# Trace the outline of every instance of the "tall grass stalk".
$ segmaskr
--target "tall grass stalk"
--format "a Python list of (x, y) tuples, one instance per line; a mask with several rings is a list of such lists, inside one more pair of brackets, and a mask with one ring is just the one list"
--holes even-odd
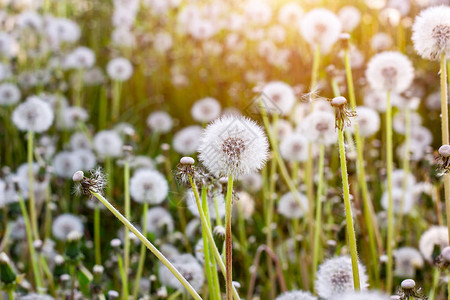
[(347, 167), (345, 152), (344, 135), (343, 128), (339, 128), (338, 132), (339, 136), (339, 152), (341, 169), (342, 181), (344, 196), (345, 211), (346, 217), (347, 233), (349, 241), (349, 246), (351, 258), (352, 266), (354, 289), (356, 290), (360, 290), (360, 285), (358, 265), (358, 259), (356, 237), (353, 222), (350, 197)]
[[(123, 267), (125, 274), (122, 287), (122, 293), (128, 297), (128, 273), (130, 262), (130, 243), (129, 230), (125, 225), (124, 230), (124, 248)], [(130, 177), (129, 161), (127, 157), (124, 160), (124, 197), (125, 203), (124, 207), (125, 217), (129, 220), (131, 219), (130, 206), (130, 193), (129, 189)]]
[(37, 220), (36, 207), (34, 191), (34, 172), (33, 167), (34, 139), (34, 132), (30, 130), (27, 133), (27, 156), (28, 170), (29, 192), (29, 203), (30, 219), (31, 227), (35, 240), (39, 239), (38, 224)]
[(232, 203), (233, 179), (231, 173), (228, 177), (227, 191), (226, 196), (226, 217), (225, 224), (226, 228), (225, 237), (225, 243), (226, 251), (225, 255), (226, 261), (226, 290), (227, 300), (232, 300), (232, 284), (233, 286), (232, 279), (232, 234), (231, 225)]
[(115, 80), (113, 82), (113, 90), (112, 113), (112, 119), (113, 121), (117, 121), (119, 117), (120, 107), (120, 102), (122, 86), (122, 82)]
[[(382, 248), (381, 239), (376, 218), (374, 212), (373, 204), (369, 196), (366, 178), (366, 173), (364, 165), (363, 145), (361, 137), (359, 133), (359, 128), (357, 122), (353, 123), (354, 129), (354, 133), (357, 155), (357, 171), (358, 181), (361, 191), (363, 203), (363, 211), (368, 233), (369, 243), (371, 258), (371, 265), (373, 269), (373, 273), (375, 276), (375, 285), (378, 286), (379, 276), (377, 245), (380, 252)], [(347, 83), (347, 87), (351, 108), (354, 112), (356, 108), (356, 100), (350, 60), (350, 52), (348, 46), (344, 51), (344, 60)]]
[(179, 272), (161, 252), (138, 230), (134, 226), (131, 222), (127, 219), (116, 209), (111, 205), (107, 199), (100, 194), (96, 192), (91, 190), (92, 195), (105, 205), (107, 209), (111, 211), (115, 216), (117, 218), (132, 232), (136, 235), (139, 239), (158, 259), (162, 263), (167, 267), (180, 282), (184, 286), (187, 291), (194, 299), (198, 300), (202, 299), (192, 286), (190, 284)]

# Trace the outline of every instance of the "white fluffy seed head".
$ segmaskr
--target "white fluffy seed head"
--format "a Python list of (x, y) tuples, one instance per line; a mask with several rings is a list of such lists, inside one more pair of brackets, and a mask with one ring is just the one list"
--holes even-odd
[(107, 69), (107, 73), (110, 78), (117, 81), (125, 81), (129, 79), (132, 75), (133, 71), (133, 67), (129, 60), (125, 58), (119, 57), (120, 58), (115, 58), (108, 62)]
[(200, 138), (204, 129), (201, 126), (193, 125), (184, 128), (179, 131), (174, 135), (173, 140), (173, 147), (176, 152), (183, 155), (190, 155), (194, 154), (197, 150), (200, 144)]
[(155, 235), (159, 237), (164, 234), (168, 234), (173, 232), (174, 228), (174, 222), (171, 214), (165, 208), (161, 207), (155, 207), (147, 210), (147, 219), (143, 221), (147, 223), (147, 228), (148, 232), (154, 233)]
[(95, 135), (94, 140), (94, 147), (97, 153), (101, 157), (119, 157), (122, 153), (123, 142), (120, 136), (116, 131), (112, 130), (102, 130)]
[(448, 231), (447, 227), (443, 226), (433, 226), (423, 233), (420, 239), (419, 244), (419, 249), (423, 256), (427, 261), (432, 262), (433, 260), (433, 253), (435, 246), (439, 247), (442, 249), (449, 246)]
[(359, 133), (362, 137), (369, 137), (373, 135), (379, 131), (380, 127), (380, 117), (378, 113), (373, 109), (368, 107), (360, 106), (355, 108), (356, 114), (356, 120), (355, 125), (356, 123), (358, 127)]
[(394, 251), (395, 263), (395, 267), (394, 272), (396, 276), (403, 278), (408, 278), (415, 277), (416, 270), (422, 268), (424, 264), (424, 261), (422, 256), (418, 250), (414, 248), (410, 247), (402, 247)]
[(31, 131), (39, 133), (46, 131), (53, 123), (54, 115), (53, 111), (50, 105), (39, 98), (40, 97), (32, 96), (28, 97), (26, 101), (17, 106), (12, 115), (12, 120), (19, 130), (26, 131)]
[(71, 232), (76, 231), (80, 233), (84, 232), (84, 228), (83, 224), (81, 220), (78, 216), (66, 213), (67, 214), (62, 214), (55, 218), (52, 225), (52, 232), (55, 237), (60, 240), (66, 240)]
[(153, 170), (144, 169), (136, 171), (130, 180), (130, 193), (132, 198), (137, 202), (142, 203), (155, 204), (159, 204), (164, 201), (168, 194), (168, 185), (167, 181), (163, 175), (157, 171)]
[(283, 158), (287, 161), (292, 162), (303, 162), (307, 160), (308, 156), (308, 141), (303, 134), (298, 133), (294, 133), (288, 135), (281, 140), (280, 147), (280, 153)]
[(288, 192), (281, 197), (278, 203), (278, 212), (286, 218), (291, 219), (297, 219), (303, 216), (308, 212), (308, 202), (307, 197), (303, 194), (297, 191), (297, 196), (296, 198), (292, 192)]
[(203, 133), (199, 150), (199, 159), (208, 170), (211, 173), (217, 177), (227, 176), (231, 175), (236, 178), (236, 177), (254, 172), (262, 168), (267, 158), (268, 152), (268, 142), (265, 134), (262, 128), (253, 121), (244, 117), (226, 116), (216, 120), (207, 127)]
[(219, 102), (215, 99), (211, 97), (207, 97), (199, 100), (195, 102), (191, 109), (191, 114), (194, 120), (203, 123), (207, 123), (212, 121), (220, 116), (221, 110), (221, 106)]
[(307, 116), (302, 123), (303, 128), (303, 132), (306, 138), (311, 142), (317, 144), (329, 145), (335, 143), (337, 139), (337, 133), (335, 129), (335, 116), (332, 112), (319, 111), (315, 111)]
[(263, 87), (262, 92), (263, 97), (267, 97), (262, 99), (266, 110), (269, 113), (277, 113), (281, 115), (285, 115), (289, 114), (295, 102), (295, 95), (293, 90), (291, 86), (283, 82), (279, 81), (270, 82)]
[(450, 247), (448, 246), (446, 247), (442, 250), (441, 254), (443, 258), (447, 263), (450, 262)]
[[(181, 255), (173, 257), (171, 261), (172, 264), (191, 285), (195, 290), (199, 291), (203, 285), (204, 281), (204, 274), (202, 265), (190, 254), (181, 254)], [(162, 284), (171, 287), (178, 289), (183, 289), (183, 285), (179, 281), (171, 272), (168, 268), (161, 264), (159, 268), (159, 278)]]
[[(210, 218), (214, 220), (218, 218), (223, 218), (225, 215), (225, 203), (224, 194), (217, 192), (211, 192), (213, 193), (208, 193), (207, 198), (208, 209), (210, 214)], [(196, 217), (200, 217), (196, 202), (195, 195), (191, 188), (186, 193), (186, 202), (188, 206), (189, 211)], [(217, 211), (216, 209), (217, 206)]]
[(341, 22), (343, 31), (347, 32), (351, 32), (352, 31), (360, 24), (361, 18), (361, 13), (358, 8), (348, 5), (350, 6), (345, 6), (340, 9), (338, 13), (338, 16)]
[(0, 104), (1, 106), (12, 105), (18, 103), (20, 99), (21, 95), (21, 93), (19, 89), (16, 85), (11, 83), (6, 82), (1, 84), (0, 85)]
[(369, 61), (366, 73), (366, 77), (371, 87), (375, 90), (388, 91), (398, 93), (405, 91), (411, 84), (414, 78), (414, 70), (411, 62), (403, 53), (392, 51), (386, 51), (376, 55)]
[[(402, 188), (392, 188), (392, 193), (393, 211), (397, 214), (401, 213), (405, 215), (409, 214), (414, 206), (416, 201), (416, 197), (411, 190), (406, 190), (404, 193)], [(388, 191), (385, 191), (382, 196), (381, 203), (383, 209), (387, 211), (389, 206), (389, 196)]]
[(163, 111), (155, 111), (151, 113), (150, 113), (146, 121), (147, 125), (152, 131), (162, 133), (166, 133), (170, 131), (172, 129), (173, 125), (173, 121), (171, 117), (167, 112)]
[(322, 53), (328, 53), (331, 49), (333, 45), (338, 39), (341, 32), (342, 25), (338, 17), (332, 12), (326, 9), (320, 8), (316, 8), (305, 14), (300, 24), (300, 31), (304, 39), (313, 47), (319, 46)]
[(418, 54), (422, 56), (424, 59), (435, 60), (439, 59), (441, 55), (450, 56), (450, 6), (439, 6), (431, 7), (421, 12), (416, 18), (413, 27), (413, 32), (412, 39), (414, 43), (414, 47)]
[[(321, 298), (328, 299), (336, 299), (341, 295), (354, 290), (351, 258), (348, 256), (341, 256), (333, 258), (327, 260), (320, 265), (317, 273), (317, 277), (315, 287), (317, 293)], [(368, 283), (368, 278), (365, 267), (358, 262), (358, 266), (360, 279), (360, 287), (363, 291), (367, 289)]]

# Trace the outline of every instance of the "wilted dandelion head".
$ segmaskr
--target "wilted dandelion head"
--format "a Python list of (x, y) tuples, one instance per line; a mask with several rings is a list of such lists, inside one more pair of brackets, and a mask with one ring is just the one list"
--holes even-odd
[(275, 300), (314, 300), (318, 299), (309, 292), (298, 290), (296, 291), (291, 291), (285, 292), (282, 294), (278, 296), (277, 296)]
[(411, 61), (403, 53), (391, 51), (386, 51), (376, 55), (369, 61), (366, 73), (366, 77), (372, 89), (400, 93), (406, 90), (411, 84), (414, 77), (414, 70)]
[(319, 144), (328, 145), (335, 143), (337, 139), (337, 134), (335, 130), (335, 116), (332, 112), (319, 111), (315, 111), (307, 116), (302, 123), (304, 135), (310, 142)]
[(0, 84), (0, 106), (4, 106), (16, 104), (20, 100), (21, 94), (21, 93), (18, 87), (14, 84), (5, 82), (5, 83)]
[[(419, 244), (419, 249), (423, 256), (427, 261), (431, 262), (435, 259), (435, 255), (439, 255), (442, 249), (449, 245), (448, 231), (447, 227), (443, 226), (433, 226), (423, 233), (420, 239)], [(434, 253), (435, 247), (439, 249), (438, 253)]]
[(148, 232), (153, 233), (158, 236), (160, 236), (164, 234), (168, 234), (173, 232), (174, 228), (174, 222), (172, 216), (169, 211), (162, 207), (155, 207), (147, 210), (147, 219), (142, 221), (146, 223)]
[[(315, 288), (317, 293), (321, 298), (328, 299), (334, 299), (338, 296), (354, 290), (351, 258), (348, 256), (340, 256), (326, 260), (320, 265), (317, 274)], [(366, 290), (368, 285), (368, 278), (365, 267), (360, 263), (358, 261), (358, 267), (360, 279), (360, 286), (361, 290)]]
[(67, 214), (62, 214), (57, 217), (53, 220), (52, 227), (52, 232), (54, 237), (58, 239), (63, 241), (67, 239), (70, 233), (75, 231), (81, 234), (84, 232), (84, 228), (83, 224), (81, 220), (78, 216), (72, 214), (66, 213)]
[(45, 102), (38, 97), (32, 96), (28, 97), (26, 101), (17, 106), (12, 115), (12, 120), (19, 130), (26, 131), (31, 131), (39, 133), (46, 131), (53, 123), (54, 115), (53, 111), (49, 104)]
[(163, 111), (155, 111), (151, 113), (150, 113), (146, 121), (148, 127), (154, 132), (162, 133), (166, 133), (170, 131), (172, 129), (173, 125), (173, 121), (171, 117), (167, 112)]
[(443, 54), (448, 57), (450, 56), (450, 7), (442, 5), (440, 6), (431, 7), (421, 12), (416, 18), (413, 27), (413, 32), (412, 39), (414, 43), (414, 47), (418, 54), (426, 59), (433, 60), (439, 59), (439, 57)]
[(341, 300), (389, 300), (390, 298), (389, 296), (380, 292), (376, 291), (354, 291), (346, 293), (338, 298)]
[(298, 133), (294, 133), (288, 135), (281, 140), (280, 147), (280, 153), (283, 158), (287, 161), (294, 162), (303, 162), (307, 160), (308, 156), (308, 141), (304, 135)]
[(308, 213), (308, 201), (307, 197), (303, 194), (297, 191), (297, 196), (296, 198), (292, 192), (288, 192), (281, 197), (278, 203), (278, 212), (286, 218), (291, 219), (297, 219), (301, 217), (306, 213)]
[(97, 153), (101, 157), (119, 157), (122, 153), (123, 142), (121, 138), (117, 132), (113, 130), (102, 130), (97, 133), (94, 138), (94, 147)]
[(243, 117), (226, 116), (212, 122), (203, 133), (199, 150), (199, 158), (208, 171), (217, 177), (228, 176), (238, 177), (259, 170), (263, 166), (267, 158), (268, 152), (268, 142), (263, 129), (250, 119)]
[(135, 201), (140, 203), (159, 204), (167, 197), (168, 193), (168, 185), (167, 181), (163, 175), (157, 171), (153, 170), (144, 169), (136, 171), (130, 180), (130, 192), (131, 196)]
[(333, 45), (338, 39), (341, 32), (342, 25), (338, 17), (332, 12), (326, 9), (320, 8), (312, 10), (303, 16), (300, 25), (300, 31), (303, 37), (312, 47), (319, 46), (322, 53), (328, 53)]
[(207, 123), (212, 121), (220, 116), (221, 108), (220, 103), (215, 99), (211, 97), (206, 97), (195, 102), (191, 110), (191, 114), (194, 120), (203, 123)]
[[(171, 263), (192, 286), (195, 290), (199, 291), (203, 285), (204, 281), (204, 274), (202, 265), (190, 254), (182, 254), (172, 258)], [(168, 268), (161, 264), (159, 268), (159, 278), (162, 284), (174, 288), (179, 289), (183, 289), (183, 285), (179, 281), (171, 272)]]
[(107, 69), (107, 73), (110, 78), (117, 81), (125, 81), (129, 79), (132, 75), (133, 71), (133, 67), (130, 62), (130, 61), (125, 58), (119, 57), (120, 58), (115, 58), (108, 62)]
[(395, 267), (394, 271), (395, 275), (400, 277), (405, 278), (415, 277), (416, 270), (422, 268), (424, 264), (424, 261), (422, 256), (418, 250), (414, 248), (410, 247), (403, 247), (394, 251), (395, 263)]
[(369, 137), (373, 135), (379, 131), (380, 127), (380, 117), (378, 113), (373, 109), (364, 106), (360, 106), (355, 108), (356, 114), (356, 119), (358, 127), (359, 133), (362, 137)]
[(188, 126), (182, 129), (175, 134), (173, 138), (173, 146), (174, 150), (180, 154), (185, 155), (190, 155), (194, 154), (197, 150), (200, 144), (200, 138), (204, 129), (201, 126), (193, 125), (192, 126)]
[(283, 115), (289, 114), (295, 102), (295, 95), (293, 90), (291, 86), (283, 82), (279, 81), (270, 82), (263, 87), (262, 92), (263, 97), (267, 97), (267, 99), (263, 99), (265, 108), (268, 113), (277, 113)]

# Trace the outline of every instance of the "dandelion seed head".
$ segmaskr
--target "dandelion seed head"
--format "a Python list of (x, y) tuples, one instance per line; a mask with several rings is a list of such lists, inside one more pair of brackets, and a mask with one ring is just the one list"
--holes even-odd
[(439, 59), (440, 55), (450, 56), (450, 7), (442, 5), (440, 6), (431, 7), (422, 11), (416, 18), (414, 22), (413, 29), (412, 39), (414, 43), (414, 47), (418, 54), (426, 59), (433, 60)]
[[(192, 286), (195, 290), (199, 291), (203, 285), (205, 279), (202, 265), (190, 254), (182, 254), (172, 258), (171, 263)], [(161, 264), (159, 268), (159, 278), (162, 284), (174, 288), (179, 289), (183, 289), (183, 285), (179, 281), (169, 270), (167, 267)]]
[(172, 216), (169, 211), (162, 207), (153, 207), (147, 211), (147, 217), (145, 221), (147, 224), (147, 228), (148, 232), (154, 233), (158, 237), (164, 234), (168, 234), (173, 232), (174, 228), (174, 222)]
[[(407, 189), (404, 193), (402, 188), (393, 188), (392, 191), (392, 195), (393, 209), (394, 213), (399, 214), (400, 212), (405, 215), (409, 214), (416, 202), (416, 198), (413, 192)], [(389, 198), (388, 191), (385, 191), (382, 196), (381, 203), (382, 207), (387, 211), (389, 206)]]
[(53, 236), (59, 240), (63, 241), (67, 240), (70, 233), (74, 232), (83, 233), (84, 231), (84, 227), (83, 223), (79, 217), (72, 214), (67, 213), (57, 216), (53, 221), (52, 226), (52, 230)]
[(268, 113), (278, 113), (282, 115), (287, 115), (291, 110), (296, 100), (294, 92), (291, 86), (283, 82), (279, 81), (272, 81), (264, 86), (261, 92), (263, 97), (268, 97), (267, 101), (264, 101), (265, 108)]
[(14, 84), (5, 82), (0, 84), (0, 106), (6, 106), (13, 105), (19, 102), (21, 95), (21, 93), (18, 87)]
[[(352, 264), (349, 256), (339, 256), (327, 260), (320, 265), (318, 270), (315, 288), (317, 293), (321, 298), (328, 299), (334, 299), (338, 296), (354, 290), (353, 281)], [(360, 287), (363, 291), (367, 289), (368, 283), (368, 278), (365, 267), (360, 263), (358, 261), (358, 267), (360, 279)]]
[(218, 177), (227, 176), (231, 175), (236, 178), (240, 176), (254, 172), (262, 168), (267, 158), (268, 152), (268, 142), (263, 129), (253, 121), (243, 117), (226, 116), (216, 120), (207, 127), (203, 133), (199, 149), (199, 159), (210, 173)]
[(72, 152), (66, 151), (62, 151), (57, 154), (53, 160), (53, 170), (55, 174), (63, 178), (71, 178), (76, 171), (82, 169), (82, 162), (79, 156), (74, 155)]
[(132, 75), (133, 73), (133, 67), (129, 60), (125, 58), (119, 57), (120, 58), (115, 58), (108, 62), (107, 67), (107, 73), (110, 78), (117, 81), (125, 81), (129, 79)]
[(163, 134), (168, 132), (172, 129), (173, 125), (173, 121), (171, 117), (167, 112), (163, 111), (155, 111), (151, 113), (150, 113), (146, 121), (148, 127), (154, 132), (163, 133)]
[(258, 191), (262, 188), (263, 182), (261, 175), (261, 174), (254, 172), (238, 177), (244, 187), (250, 191), (252, 192), (256, 192)]
[(411, 84), (414, 78), (414, 70), (411, 61), (403, 54), (399, 52), (390, 51), (387, 51), (374, 55), (369, 62), (366, 71), (366, 77), (372, 89), (388, 92), (400, 93), (406, 90)]
[(53, 111), (49, 104), (45, 102), (38, 97), (34, 96), (29, 96), (26, 101), (18, 105), (13, 112), (12, 116), (12, 120), (19, 130), (26, 131), (31, 131), (41, 133), (47, 130), (52, 125), (54, 117)]
[(79, 161), (80, 163), (80, 169), (83, 170), (90, 170), (96, 167), (97, 161), (95, 154), (90, 150), (88, 149), (78, 149), (76, 150), (71, 152), (72, 157), (74, 157), (75, 161)]
[[(207, 197), (207, 203), (210, 216), (211, 219), (216, 220), (218, 217), (222, 219), (225, 215), (225, 199), (223, 194), (216, 191), (214, 192), (208, 192)], [(200, 217), (196, 202), (195, 195), (192, 189), (189, 189), (186, 193), (186, 202), (188, 206), (189, 211), (196, 217)], [(202, 200), (200, 197), (200, 203)], [(217, 210), (215, 209), (217, 205)]]
[(421, 269), (423, 267), (424, 263), (423, 257), (417, 249), (410, 247), (402, 247), (394, 251), (395, 263), (395, 267), (394, 271), (395, 275), (403, 278), (414, 277), (417, 269)]
[(94, 144), (94, 148), (98, 155), (103, 158), (108, 157), (116, 158), (121, 156), (122, 154), (123, 141), (117, 132), (113, 130), (102, 130), (97, 133), (94, 137), (93, 144)]
[(328, 145), (335, 143), (337, 139), (337, 133), (335, 130), (335, 118), (334, 114), (330, 112), (320, 111), (314, 111), (306, 117), (302, 124), (303, 128), (303, 132), (305, 136), (310, 142), (319, 144)]
[(58, 120), (57, 127), (61, 129), (74, 129), (78, 126), (78, 122), (82, 122), (82, 123), (86, 122), (89, 117), (89, 115), (87, 111), (83, 108), (81, 107), (73, 106), (71, 107), (64, 107), (62, 110), (62, 117), (56, 120)]
[(307, 160), (308, 156), (308, 141), (304, 135), (298, 133), (294, 133), (287, 136), (281, 140), (280, 147), (280, 153), (283, 158), (287, 161), (294, 162), (303, 162)]
[(166, 178), (162, 174), (157, 171), (153, 170), (142, 169), (135, 172), (130, 180), (130, 192), (131, 196), (135, 201), (140, 203), (159, 204), (164, 201), (168, 194), (168, 184)]
[(174, 135), (172, 143), (174, 150), (178, 153), (182, 155), (190, 155), (194, 154), (197, 150), (200, 144), (200, 140), (203, 130), (202, 126), (192, 125), (184, 128), (179, 131)]
[(433, 257), (433, 253), (435, 246), (439, 247), (442, 249), (449, 246), (448, 231), (447, 227), (443, 226), (432, 226), (426, 231), (422, 235), (419, 242), (419, 249), (423, 256), (428, 262), (432, 262), (434, 258)]
[(369, 137), (373, 135), (379, 131), (380, 127), (380, 117), (378, 113), (373, 109), (364, 106), (360, 106), (355, 108), (356, 114), (356, 123), (357, 123), (360, 136), (365, 137)]
[(278, 13), (278, 21), (282, 24), (287, 26), (291, 26), (293, 24), (299, 24), (304, 12), (303, 9), (297, 2), (292, 1), (284, 4), (280, 9)]
[(371, 39), (371, 47), (375, 52), (379, 52), (389, 50), (392, 46), (393, 42), (391, 36), (385, 33), (381, 32), (380, 33), (376, 33)]
[(357, 8), (353, 6), (349, 5), (341, 8), (338, 13), (339, 20), (341, 21), (342, 26), (342, 30), (346, 32), (350, 32), (354, 30), (360, 23), (361, 19), (361, 13), (358, 8)]
[(337, 16), (332, 12), (326, 9), (320, 8), (312, 10), (303, 16), (300, 25), (300, 31), (304, 39), (309, 43), (311, 47), (319, 46), (322, 53), (328, 53), (331, 49), (333, 45), (339, 38), (342, 26), (341, 22)]
[(199, 122), (203, 123), (207, 123), (212, 121), (220, 116), (221, 111), (221, 107), (219, 102), (215, 99), (211, 97), (206, 97), (196, 101), (192, 107), (191, 112), (193, 119)]
[(95, 54), (92, 50), (86, 47), (78, 47), (75, 49), (66, 56), (64, 63), (64, 67), (68, 69), (88, 69), (93, 67), (95, 63), (96, 59)]
[(297, 219), (304, 216), (304, 214), (308, 212), (308, 206), (309, 208), (307, 197), (303, 194), (297, 191), (298, 199), (297, 199), (292, 192), (289, 192), (280, 197), (277, 208), (280, 214), (286, 218), (291, 219)]

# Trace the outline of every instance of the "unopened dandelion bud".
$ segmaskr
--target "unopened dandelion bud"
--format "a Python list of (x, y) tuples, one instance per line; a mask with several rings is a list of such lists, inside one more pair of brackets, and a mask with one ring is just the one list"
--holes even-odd
[(180, 160), (180, 164), (185, 165), (192, 165), (196, 162), (195, 161), (192, 157), (182, 157)]
[(83, 171), (80, 170), (76, 172), (73, 175), (72, 180), (75, 182), (81, 182), (83, 180), (84, 176), (84, 175)]
[(333, 98), (331, 102), (331, 105), (335, 107), (339, 107), (346, 104), (347, 103), (347, 99), (346, 98), (342, 96), (338, 96), (338, 97)]
[(219, 237), (224, 238), (225, 234), (225, 228), (223, 226), (219, 225), (215, 227), (214, 228), (213, 232), (214, 234), (214, 235)]
[(151, 275), (150, 274), (149, 279), (151, 282), (155, 282), (157, 280), (157, 276), (153, 275)]
[(405, 290), (411, 290), (415, 288), (415, 284), (416, 285), (414, 280), (410, 279), (405, 279), (407, 280), (403, 280), (401, 284), (401, 288)]
[[(1, 282), (5, 285), (13, 285), (15, 282), (17, 277), (16, 274), (12, 268), (10, 264), (10, 260), (6, 253), (2, 252), (1, 254), (0, 252), (0, 282)], [(13, 286), (10, 287), (13, 288)]]
[(93, 270), (93, 274), (96, 275), (102, 275), (104, 271), (104, 267), (101, 265), (94, 265)]
[(450, 145), (442, 145), (439, 149), (439, 154), (443, 157), (450, 157)]

